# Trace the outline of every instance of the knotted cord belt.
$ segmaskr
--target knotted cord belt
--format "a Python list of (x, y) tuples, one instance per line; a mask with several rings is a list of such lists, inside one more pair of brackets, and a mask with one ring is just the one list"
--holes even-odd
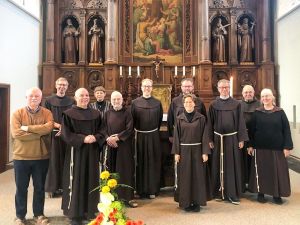
[(222, 194), (222, 198), (224, 201), (224, 147), (223, 138), (227, 136), (231, 136), (236, 134), (238, 133), (237, 131), (235, 132), (225, 134), (221, 134), (215, 131), (214, 132), (215, 134), (219, 136), (220, 136), (220, 156), (221, 154), (220, 161), (220, 189)]

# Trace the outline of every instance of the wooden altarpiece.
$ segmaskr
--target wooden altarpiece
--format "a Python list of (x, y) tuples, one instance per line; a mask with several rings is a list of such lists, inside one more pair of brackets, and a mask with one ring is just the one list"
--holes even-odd
[[(62, 76), (67, 78), (69, 82), (69, 88), (67, 94), (73, 96), (76, 89), (83, 86), (88, 89), (93, 100), (93, 89), (100, 85), (106, 87), (108, 99), (112, 91), (117, 90), (121, 91), (125, 100), (126, 104), (130, 104), (133, 99), (141, 95), (141, 79), (151, 77), (158, 92), (166, 92), (164, 98), (165, 106), (170, 102), (170, 91), (172, 98), (180, 93), (180, 83), (183, 78), (193, 78), (195, 86), (195, 94), (200, 96), (207, 106), (218, 94), (216, 87), (218, 80), (233, 77), (233, 96), (240, 99), (242, 87), (247, 84), (254, 85), (257, 95), (261, 89), (266, 87), (274, 89), (273, 34), (274, 9), (271, 0), (129, 0), (45, 0), (43, 4), (44, 14), (43, 45), (42, 82), (41, 86), (45, 97), (55, 92), (55, 80)], [(172, 158), (170, 161), (170, 145), (167, 132), (162, 130), (161, 135), (163, 154), (163, 175), (162, 186), (172, 185), (173, 179)]]

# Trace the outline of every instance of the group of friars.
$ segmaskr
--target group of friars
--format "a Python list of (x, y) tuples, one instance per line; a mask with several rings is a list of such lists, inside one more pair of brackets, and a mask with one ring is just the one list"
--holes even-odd
[[(101, 169), (119, 173), (120, 177), (119, 183), (128, 185), (135, 188), (136, 195), (140, 197), (154, 199), (160, 192), (161, 162), (162, 151), (159, 134), (163, 113), (161, 102), (152, 96), (153, 81), (149, 79), (142, 80), (141, 88), (143, 95), (135, 99), (129, 108), (124, 106), (122, 95), (119, 91), (112, 92), (110, 102), (105, 100), (106, 90), (101, 86), (95, 88), (94, 93), (97, 101), (90, 104), (89, 92), (84, 88), (79, 88), (75, 93), (75, 101), (66, 95), (68, 81), (64, 78), (59, 78), (56, 82), (57, 93), (46, 99), (44, 107), (40, 107), (42, 92), (37, 88), (31, 88), (26, 92), (27, 105), (13, 113), (11, 134), (14, 139), (13, 155), (17, 190), (16, 195), (16, 224), (23, 225), (27, 211), (27, 189), (31, 175), (34, 184), (33, 214), (42, 225), (49, 224), (44, 212), (45, 191), (56, 194), (62, 192), (62, 207), (64, 215), (71, 219), (71, 225), (82, 224), (82, 220), (94, 218), (99, 200), (99, 193), (90, 191), (99, 186), (99, 174)], [(264, 194), (273, 196), (273, 201), (277, 204), (283, 204), (281, 197), (287, 197), (291, 194), (289, 175), (286, 157), (288, 157), (293, 147), (288, 119), (283, 110), (275, 105), (275, 99), (271, 89), (262, 89), (260, 102), (255, 98), (253, 86), (246, 85), (243, 89), (243, 98), (240, 102), (229, 96), (230, 82), (222, 78), (217, 84), (220, 95), (210, 104), (208, 112), (200, 98), (193, 95), (194, 85), (192, 79), (186, 78), (181, 81), (181, 94), (173, 99), (169, 108), (167, 122), (169, 136), (175, 161), (175, 199), (183, 210), (197, 212), (212, 199), (225, 200), (237, 205), (242, 194), (245, 190), (247, 183), (249, 191), (257, 193), (257, 201), (263, 203), (267, 201)], [(120, 187), (117, 191), (119, 197), (130, 207), (137, 207), (133, 189)], [(51, 146), (47, 141), (46, 135), (51, 133)], [(46, 149), (50, 145), (51, 151)]]

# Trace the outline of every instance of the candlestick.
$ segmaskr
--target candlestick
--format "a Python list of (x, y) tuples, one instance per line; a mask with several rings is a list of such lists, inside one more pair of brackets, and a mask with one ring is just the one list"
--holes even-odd
[(175, 76), (177, 76), (177, 66), (175, 66)]
[(137, 66), (137, 76), (140, 77), (140, 68), (141, 67)]
[(131, 76), (131, 66), (129, 66), (129, 76)]
[(231, 76), (230, 79), (230, 96), (233, 97), (233, 76)]
[(195, 66), (193, 66), (192, 71), (192, 76), (195, 77)]
[(120, 68), (120, 77), (122, 77), (122, 66), (120, 66), (119, 70)]
[(183, 76), (185, 76), (185, 66), (183, 66)]

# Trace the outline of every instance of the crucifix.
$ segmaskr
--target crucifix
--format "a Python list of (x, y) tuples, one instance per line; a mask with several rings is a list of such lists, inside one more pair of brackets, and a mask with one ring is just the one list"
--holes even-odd
[(155, 60), (152, 61), (152, 63), (153, 63), (155, 67), (155, 72), (157, 80), (159, 77), (159, 73), (158, 75), (159, 71), (160, 64), (164, 63), (161, 61), (165, 61), (165, 59), (160, 59), (157, 55), (155, 59)]

